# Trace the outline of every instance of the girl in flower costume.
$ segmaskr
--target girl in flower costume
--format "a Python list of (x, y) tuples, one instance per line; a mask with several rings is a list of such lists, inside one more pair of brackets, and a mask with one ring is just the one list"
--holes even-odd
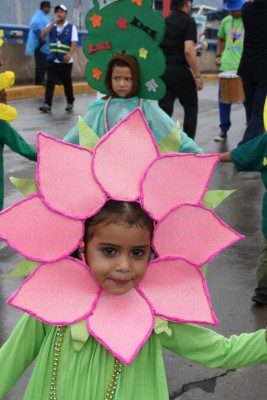
[[(111, 130), (91, 149), (67, 143), (40, 133), (38, 137), (38, 157), (36, 191), (0, 214), (0, 236), (11, 246), (28, 259), (36, 262), (36, 268), (8, 300), (9, 304), (26, 312), (9, 339), (0, 351), (0, 398), (4, 397), (30, 363), (38, 357), (24, 399), (104, 399), (124, 400), (128, 398), (146, 400), (168, 400), (168, 392), (161, 349), (166, 348), (186, 358), (211, 368), (236, 368), (267, 362), (267, 346), (264, 329), (254, 333), (226, 338), (197, 324), (217, 325), (218, 321), (212, 308), (206, 281), (199, 267), (212, 259), (222, 250), (242, 238), (209, 209), (207, 186), (220, 155), (184, 154), (171, 153), (162, 155), (141, 111), (137, 108)], [(78, 247), (81, 260), (71, 256)], [(150, 261), (150, 247), (156, 257)]]
[(7, 71), (0, 74), (0, 210), (4, 209), (3, 208), (4, 194), (4, 181), (3, 158), (3, 154), (4, 146), (7, 145), (10, 149), (19, 154), (29, 159), (29, 160), (36, 161), (37, 156), (36, 152), (21, 136), (9, 123), (17, 117), (17, 112), (15, 108), (11, 106), (6, 104), (6, 93), (5, 89), (13, 86), (15, 79), (14, 73), (11, 71)]
[[(89, 11), (86, 17), (86, 26), (90, 33), (86, 38), (84, 45), (84, 52), (89, 61), (86, 67), (85, 76), (90, 86), (107, 95), (106, 96), (89, 104), (87, 112), (76, 126), (70, 130), (63, 140), (79, 145), (79, 131), (88, 126), (100, 137), (124, 118), (137, 107), (141, 107), (149, 126), (161, 148), (168, 150), (172, 147), (177, 151), (187, 153), (202, 153), (202, 149), (180, 129), (179, 123), (174, 122), (158, 105), (155, 100), (160, 99), (165, 93), (165, 85), (160, 77), (165, 71), (165, 58), (159, 46), (162, 40), (164, 32), (164, 20), (160, 12), (151, 9), (151, 0), (118, 0), (100, 9), (98, 1), (94, 1), (94, 8)], [(128, 90), (121, 91), (114, 87), (112, 77), (115, 64), (128, 68), (132, 85)]]

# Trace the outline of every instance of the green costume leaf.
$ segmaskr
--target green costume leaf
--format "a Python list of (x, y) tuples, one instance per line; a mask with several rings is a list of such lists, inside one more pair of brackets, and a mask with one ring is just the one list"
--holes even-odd
[(40, 263), (26, 259), (22, 261), (9, 273), (9, 274), (4, 277), (8, 279), (11, 278), (24, 277), (29, 275), (38, 265)]
[(162, 334), (160, 333), (164, 332), (170, 337), (172, 334), (172, 332), (168, 325), (168, 321), (160, 318), (156, 317), (155, 326), (154, 325), (154, 330), (156, 334)]
[(204, 276), (206, 276), (208, 267), (208, 264), (205, 264), (200, 267), (200, 268)]
[(71, 325), (71, 335), (75, 352), (79, 352), (82, 348), (90, 335), (88, 331), (87, 326), (85, 320), (83, 320), (75, 324)]
[(161, 154), (164, 154), (172, 152), (178, 152), (181, 144), (181, 138), (180, 134), (181, 130), (179, 122), (177, 121), (175, 126), (173, 130), (163, 139), (158, 144), (160, 151)]
[(31, 194), (39, 192), (38, 191), (37, 185), (35, 180), (33, 179), (23, 179), (14, 177), (10, 177), (10, 180), (14, 186), (16, 186), (23, 195), (26, 196), (27, 196)]
[(99, 138), (95, 132), (89, 127), (81, 117), (80, 116), (78, 121), (79, 133), (79, 141), (80, 145), (91, 150), (92, 150), (96, 147), (95, 146), (99, 140)]
[(229, 196), (237, 190), (235, 189), (233, 190), (211, 190), (206, 192), (204, 198), (201, 204), (209, 208), (214, 209), (223, 201)]

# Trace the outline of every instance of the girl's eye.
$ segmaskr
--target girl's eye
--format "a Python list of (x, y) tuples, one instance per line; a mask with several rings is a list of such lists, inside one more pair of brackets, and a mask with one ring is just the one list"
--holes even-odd
[(143, 257), (146, 253), (147, 252), (143, 249), (136, 249), (132, 250), (132, 255), (135, 257)]
[(106, 248), (102, 248), (102, 253), (103, 251), (104, 255), (111, 256), (113, 256), (117, 254), (117, 250), (115, 248), (111, 247), (104, 247)]

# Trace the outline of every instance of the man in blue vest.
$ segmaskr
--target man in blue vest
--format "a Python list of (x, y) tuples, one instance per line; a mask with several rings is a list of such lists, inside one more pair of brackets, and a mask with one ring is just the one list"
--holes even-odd
[(45, 95), (45, 102), (39, 109), (43, 112), (47, 113), (51, 111), (55, 84), (60, 80), (64, 86), (64, 90), (67, 101), (65, 111), (71, 111), (73, 108), (74, 99), (73, 92), (72, 77), (71, 77), (73, 62), (73, 54), (77, 46), (78, 36), (76, 27), (67, 21), (67, 7), (63, 4), (62, 4), (55, 7), (55, 19), (43, 29), (41, 36), (44, 37), (49, 34), (49, 40), (50, 52), (48, 58), (48, 64), (47, 73), (48, 77)]

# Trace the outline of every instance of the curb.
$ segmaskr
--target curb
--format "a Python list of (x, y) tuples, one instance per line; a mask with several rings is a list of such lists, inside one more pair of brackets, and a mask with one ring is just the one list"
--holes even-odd
[[(24, 86), (17, 86), (7, 89), (6, 89), (8, 101), (20, 100), (32, 98), (37, 98), (44, 97), (45, 91), (45, 86), (27, 85)], [(81, 94), (89, 94), (96, 93), (96, 90), (90, 87), (87, 82), (77, 82), (73, 84), (74, 95)], [(218, 79), (218, 75), (214, 74), (202, 74), (204, 81), (214, 81)], [(54, 95), (57, 96), (64, 96), (64, 89), (62, 85), (56, 85)]]
[[(28, 85), (26, 86), (17, 86), (7, 89), (6, 89), (8, 101), (20, 100), (24, 99), (33, 98), (44, 97), (45, 91), (45, 86)], [(73, 83), (73, 90), (75, 95), (80, 94), (96, 93), (96, 91), (89, 86), (86, 82)], [(63, 85), (56, 85), (54, 93), (55, 96), (64, 96), (64, 90)]]

